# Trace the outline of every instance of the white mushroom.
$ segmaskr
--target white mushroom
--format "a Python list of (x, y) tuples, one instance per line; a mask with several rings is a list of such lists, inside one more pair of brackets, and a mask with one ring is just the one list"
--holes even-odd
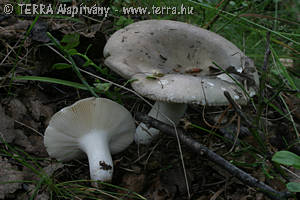
[[(159, 113), (162, 113), (170, 119), (175, 123), (177, 124), (185, 112), (187, 107), (187, 105), (186, 104), (174, 103), (169, 103), (161, 101), (156, 101), (153, 107), (148, 114), (150, 116), (156, 119), (166, 123), (170, 124), (170, 121), (162, 115)], [(135, 139), (136, 143), (147, 144), (151, 142), (153, 137), (157, 136), (159, 134), (159, 130), (154, 128), (152, 128), (148, 129), (146, 125), (142, 122), (136, 129)]]
[[(233, 44), (224, 38), (214, 33), (190, 24), (175, 21), (165, 20), (145, 20), (130, 25), (114, 33), (108, 41), (104, 49), (105, 64), (113, 70), (125, 78), (138, 80), (131, 83), (133, 89), (142, 95), (156, 101), (154, 108), (150, 111), (149, 115), (165, 122), (169, 123), (157, 110), (176, 122), (181, 118), (185, 111), (186, 106), (184, 104), (192, 103), (213, 106), (227, 105), (229, 103), (223, 94), (226, 90), (235, 98), (238, 104), (246, 104), (249, 98), (244, 92), (226, 73), (218, 68), (218, 66), (222, 68), (239, 82), (243, 85), (247, 84), (245, 87), (250, 94), (255, 94), (256, 87), (258, 86), (258, 74), (252, 61), (240, 50)], [(141, 123), (136, 132), (135, 141), (139, 143), (149, 143), (154, 136), (158, 134), (158, 131), (154, 129), (148, 129)]]
[(135, 123), (129, 111), (122, 106), (108, 99), (102, 98), (96, 98), (92, 97), (78, 101), (72, 105), (64, 108), (55, 114), (51, 119), (45, 132), (44, 143), (50, 156), (56, 158), (61, 161), (67, 161), (79, 157), (83, 152), (87, 154), (89, 162), (90, 174), (92, 180), (107, 181), (111, 181), (113, 172), (113, 163), (111, 154), (115, 154), (120, 152), (130, 145), (133, 140), (135, 129)]

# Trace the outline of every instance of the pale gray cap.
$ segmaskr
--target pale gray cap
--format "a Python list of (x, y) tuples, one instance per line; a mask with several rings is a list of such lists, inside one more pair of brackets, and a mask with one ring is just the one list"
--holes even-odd
[(146, 20), (137, 22), (115, 32), (108, 41), (104, 49), (105, 63), (111, 69), (126, 79), (139, 79), (131, 83), (134, 90), (144, 96), (154, 100), (179, 103), (192, 103), (204, 105), (227, 105), (228, 101), (223, 94), (227, 90), (235, 100), (240, 104), (246, 104), (248, 99), (241, 88), (225, 73), (218, 69), (214, 63), (226, 70), (243, 86), (248, 85), (244, 88), (249, 92), (250, 96), (254, 95), (259, 82), (258, 75), (252, 60), (245, 56), (243, 52), (230, 42), (224, 38), (212, 32), (187, 23), (167, 20)]

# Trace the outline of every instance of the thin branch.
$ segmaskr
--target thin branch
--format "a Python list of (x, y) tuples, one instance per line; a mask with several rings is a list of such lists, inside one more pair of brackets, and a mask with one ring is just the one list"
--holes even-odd
[(268, 62), (271, 51), (270, 50), (270, 32), (267, 32), (266, 39), (266, 48), (264, 58), (264, 63), (262, 69), (263, 71), (267, 71)]
[(264, 90), (265, 90), (266, 85), (266, 81), (268, 74), (268, 67), (269, 57), (271, 53), (270, 48), (270, 32), (267, 32), (266, 37), (266, 48), (264, 56), (264, 60), (262, 68), (262, 72), (261, 74), (259, 90), (258, 95), (258, 105), (259, 103), (257, 114), (256, 125), (259, 126), (259, 120), (263, 110), (263, 106), (265, 94)]
[(264, 133), (258, 129), (256, 124), (255, 123), (254, 124), (252, 119), (248, 119), (248, 118), (242, 111), (239, 106), (232, 98), (228, 91), (224, 91), (224, 95), (232, 106), (235, 111), (238, 115), (239, 116), (243, 119), (250, 131), (253, 135), (255, 137), (256, 141), (258, 141), (261, 147), (263, 147), (263, 152), (267, 152), (266, 151), (265, 145), (262, 139), (263, 138), (265, 138)]
[[(183, 143), (193, 151), (198, 154), (206, 156), (212, 161), (223, 168), (234, 176), (247, 185), (255, 188), (259, 190), (264, 193), (271, 198), (276, 200), (285, 199), (292, 196), (292, 194), (288, 192), (281, 192), (277, 191), (271, 187), (253, 177), (249, 174), (240, 169), (229, 162), (220, 156), (199, 143), (191, 138), (185, 135), (183, 130), (177, 128), (177, 134), (181, 142)], [(154, 128), (158, 129), (164, 133), (174, 136), (176, 135), (172, 126), (165, 124), (153, 118), (137, 112), (135, 116), (137, 120), (141, 121), (147, 125)]]
[(235, 111), (245, 122), (248, 127), (257, 128), (252, 126), (254, 126), (252, 122), (252, 120), (248, 119), (248, 118), (241, 110), (238, 104), (233, 100), (228, 91), (224, 91), (224, 95), (232, 106)]

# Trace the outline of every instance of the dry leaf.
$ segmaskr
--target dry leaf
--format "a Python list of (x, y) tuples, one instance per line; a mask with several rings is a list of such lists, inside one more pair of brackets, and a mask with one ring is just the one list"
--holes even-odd
[[(1, 183), (5, 182), (22, 181), (23, 179), (23, 174), (22, 172), (17, 170), (17, 168), (11, 165), (7, 160), (0, 157), (0, 181)], [(22, 182), (16, 182), (14, 183), (0, 184), (0, 199), (4, 199), (6, 195), (13, 193), (17, 190), (22, 188)]]
[(14, 122), (12, 118), (11, 118), (6, 115), (4, 110), (0, 104), (0, 106), (0, 140), (0, 144), (1, 144), (3, 140), (7, 143), (11, 143), (14, 139), (16, 137), (15, 133), (13, 129), (14, 126)]

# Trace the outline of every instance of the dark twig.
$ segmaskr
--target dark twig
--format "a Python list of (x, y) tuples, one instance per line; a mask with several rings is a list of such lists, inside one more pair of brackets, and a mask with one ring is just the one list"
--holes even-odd
[(267, 32), (266, 39), (266, 43), (267, 41), (266, 45), (266, 49), (264, 57), (264, 63), (262, 67), (263, 72), (264, 71), (267, 71), (268, 62), (271, 51), (270, 50), (270, 32)]
[[(177, 129), (179, 139), (193, 151), (198, 154), (205, 155), (212, 161), (223, 168), (244, 183), (259, 190), (264, 193), (271, 198), (276, 200), (285, 199), (291, 197), (291, 193), (287, 192), (280, 192), (275, 190), (269, 186), (253, 177), (247, 173), (232, 164), (220, 156), (199, 143), (191, 138), (185, 135), (183, 130)], [(137, 113), (135, 116), (137, 120), (141, 121), (147, 125), (155, 128), (169, 135), (175, 136), (174, 128), (171, 126), (163, 123), (153, 118), (141, 113)]]
[(228, 91), (224, 91), (224, 95), (232, 106), (235, 111), (245, 122), (248, 127), (253, 127), (253, 124), (251, 120), (249, 120), (247, 116), (243, 113), (239, 107), (235, 102), (230, 95)]
[(262, 68), (262, 72), (261, 73), (259, 90), (258, 95), (258, 109), (257, 114), (256, 125), (259, 126), (259, 122), (261, 114), (262, 114), (263, 108), (264, 99), (265, 95), (264, 92), (266, 85), (266, 81), (268, 73), (268, 64), (270, 53), (271, 53), (270, 48), (270, 32), (267, 32), (266, 37), (266, 48), (264, 56), (264, 60)]
[[(271, 53), (270, 48), (270, 32), (267, 32), (266, 37), (266, 48), (264, 56), (264, 62), (262, 67), (262, 71), (261, 73), (259, 90), (258, 95), (258, 107), (255, 121), (254, 122), (254, 123), (256, 127), (260, 127), (260, 124), (261, 116), (263, 112), (265, 105), (264, 107), (265, 91), (266, 83), (268, 75), (268, 65), (269, 57)], [(258, 137), (258, 135), (256, 131), (251, 131), (253, 132), (256, 139), (260, 144), (260, 146), (264, 148), (265, 151), (266, 149), (265, 143), (262, 142), (261, 137)], [(259, 128), (256, 129), (259, 130)]]
[(232, 98), (228, 91), (224, 91), (224, 95), (227, 99), (228, 101), (232, 106), (235, 111), (243, 120), (246, 124), (249, 129), (255, 138), (260, 144), (260, 146), (262, 146), (264, 148), (263, 151), (266, 152), (266, 149), (263, 141), (262, 138), (265, 138), (264, 133), (258, 129), (256, 124), (254, 124), (252, 119), (250, 120), (242, 111), (239, 107), (238, 105)]

